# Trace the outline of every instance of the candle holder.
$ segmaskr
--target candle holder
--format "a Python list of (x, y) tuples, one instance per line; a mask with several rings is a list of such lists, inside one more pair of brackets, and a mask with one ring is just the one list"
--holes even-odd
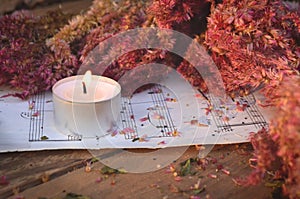
[[(104, 135), (117, 123), (120, 112), (121, 100), (121, 86), (115, 81), (109, 78), (101, 76), (91, 75), (90, 85), (86, 85), (83, 81), (84, 79), (84, 75), (77, 75), (60, 80), (52, 87), (54, 110), (54, 120), (56, 128), (62, 133), (68, 135), (72, 135), (86, 137), (95, 137)], [(85, 85), (84, 92), (82, 86)]]

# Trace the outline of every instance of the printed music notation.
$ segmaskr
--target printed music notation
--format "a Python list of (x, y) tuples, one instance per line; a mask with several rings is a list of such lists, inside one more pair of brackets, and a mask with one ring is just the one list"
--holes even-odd
[[(92, 137), (84, 137), (70, 133), (66, 135), (60, 132), (55, 128), (53, 104), (51, 92), (41, 93), (33, 97), (26, 101), (11, 97), (5, 98), (0, 98), (0, 151), (19, 151), (49, 149), (59, 149), (68, 148), (75, 149), (124, 148), (157, 148), (166, 147), (185, 146), (197, 144), (228, 144), (245, 142), (249, 142), (249, 133), (258, 131), (263, 127), (267, 127), (270, 120), (274, 113), (272, 109), (259, 107), (256, 103), (256, 94), (223, 101), (216, 97), (208, 95), (204, 97), (200, 92), (190, 86), (187, 82), (172, 78), (166, 78), (163, 82), (139, 93), (136, 93), (130, 98), (121, 97), (121, 108), (119, 120), (116, 124), (113, 124), (112, 131), (102, 132), (98, 136)], [(7, 88), (0, 90), (0, 95), (6, 95), (13, 92)], [(263, 100), (258, 96), (259, 100)]]
[(29, 119), (29, 128), (28, 141), (31, 142), (45, 141), (49, 142), (54, 141), (80, 141), (82, 140), (82, 136), (78, 135), (65, 135), (63, 139), (55, 139), (51, 138), (48, 133), (47, 135), (47, 129), (45, 129), (44, 125), (46, 121), (46, 119), (45, 114), (50, 112), (51, 114), (54, 110), (44, 108), (47, 104), (52, 102), (52, 101), (49, 97), (49, 96), (46, 97), (45, 93), (39, 93), (31, 98), (28, 102), (28, 111), (22, 112), (21, 112), (20, 116), (25, 119)]
[(222, 102), (218, 99), (209, 95), (209, 98), (212, 103), (213, 107), (213, 111), (211, 111), (212, 117), (218, 129), (214, 132), (222, 133), (226, 133), (233, 132), (236, 127), (240, 127), (250, 125), (254, 126), (258, 130), (264, 127), (268, 127), (268, 124), (260, 111), (257, 106), (255, 98), (253, 94), (243, 97), (238, 97), (226, 103)]
[[(171, 137), (173, 135), (170, 132), (176, 131), (176, 126), (174, 123), (168, 102), (173, 96), (170, 97), (170, 93), (163, 87), (159, 85), (155, 85), (147, 91), (147, 97), (143, 96), (142, 100), (138, 97), (129, 98), (121, 97), (121, 108), (119, 121), (117, 127), (119, 130), (124, 129), (133, 129), (125, 133), (124, 134), (124, 138), (128, 140), (137, 138), (143, 135), (144, 128), (148, 130), (146, 131), (152, 133), (147, 136), (153, 138)], [(212, 120), (215, 124), (217, 128), (211, 133), (233, 133), (236, 127), (251, 125), (258, 129), (267, 126), (267, 122), (257, 107), (255, 97), (251, 95), (234, 99), (226, 103), (222, 103), (218, 98), (208, 95), (208, 97), (214, 108), (210, 115), (211, 117), (206, 120)], [(45, 104), (52, 100), (46, 99), (45, 94), (41, 93), (33, 97), (29, 102), (29, 111), (20, 113), (22, 118), (29, 119), (29, 142), (40, 141), (58, 141), (60, 140), (45, 139), (45, 131), (44, 127), (45, 113)], [(61, 141), (80, 141), (82, 137), (75, 135), (67, 135), (65, 139), (61, 139)], [(237, 108), (239, 106), (243, 107), (243, 111), (238, 111)]]
[(139, 137), (139, 132), (143, 133), (142, 132), (144, 128), (147, 128), (147, 132), (152, 131), (152, 134), (148, 137), (168, 137), (173, 136), (168, 132), (173, 132), (176, 128), (173, 121), (166, 99), (167, 99), (166, 93), (161, 85), (156, 85), (148, 90), (146, 99), (141, 100), (138, 98), (122, 98), (122, 102), (121, 119), (123, 129), (129, 128), (134, 129), (134, 132), (130, 132), (125, 134), (125, 139), (133, 139)]

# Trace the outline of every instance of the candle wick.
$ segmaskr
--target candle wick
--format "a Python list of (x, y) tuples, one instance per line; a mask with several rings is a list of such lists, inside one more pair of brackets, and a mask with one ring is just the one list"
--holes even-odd
[(83, 93), (86, 94), (87, 94), (87, 91), (85, 82), (82, 82), (83, 89)]

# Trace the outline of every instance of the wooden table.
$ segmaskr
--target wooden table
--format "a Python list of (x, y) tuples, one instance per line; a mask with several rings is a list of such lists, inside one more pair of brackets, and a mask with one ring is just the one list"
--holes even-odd
[[(71, 192), (84, 195), (93, 198), (184, 198), (188, 198), (195, 193), (191, 188), (200, 178), (200, 189), (204, 188), (202, 192), (198, 194), (201, 198), (271, 198), (271, 193), (272, 189), (261, 184), (257, 186), (247, 187), (237, 186), (233, 181), (234, 178), (243, 177), (250, 173), (252, 169), (248, 164), (248, 160), (251, 156), (252, 149), (250, 144), (242, 144), (238, 145), (229, 145), (215, 146), (212, 151), (208, 154), (207, 159), (210, 161), (205, 171), (193, 163), (192, 168), (196, 173), (178, 178), (174, 178), (174, 172), (166, 172), (167, 168), (161, 168), (153, 172), (136, 174), (132, 173), (107, 175), (99, 173), (103, 165), (101, 162), (94, 163), (90, 172), (85, 172), (86, 164), (94, 156), (86, 150), (57, 150), (49, 151), (4, 153), (0, 154), (0, 177), (5, 175), (10, 183), (7, 185), (0, 185), (0, 198), (15, 198), (15, 195), (23, 196), (27, 199), (32, 199), (41, 197), (50, 198), (63, 198), (66, 194)], [(92, 1), (80, 1), (68, 2), (60, 4), (54, 4), (47, 7), (37, 8), (33, 10), (36, 14), (42, 14), (46, 11), (60, 7), (68, 12), (77, 13), (88, 8)], [(178, 172), (180, 169), (180, 163), (188, 159), (197, 157), (199, 152), (192, 145), (178, 160), (174, 160), (174, 166)], [(220, 171), (215, 171), (220, 164), (229, 171), (229, 175), (225, 174)], [(152, 150), (138, 150), (130, 150), (135, 153), (148, 153)], [(206, 145), (206, 149), (210, 148)]]
[[(194, 173), (178, 178), (174, 177), (174, 172), (168, 172), (169, 167), (163, 168), (159, 168), (154, 172), (136, 174), (132, 173), (107, 175), (101, 174), (100, 170), (104, 166), (100, 161), (92, 164), (90, 172), (86, 172), (86, 162), (92, 159), (93, 155), (86, 150), (62, 150), (31, 152), (9, 153), (0, 154), (0, 175), (4, 175), (8, 178), (9, 184), (4, 186), (0, 186), (0, 198), (15, 198), (14, 193), (32, 199), (41, 197), (50, 198), (63, 198), (68, 193), (75, 193), (84, 195), (93, 198), (189, 198), (194, 192), (190, 188), (200, 180), (200, 187), (205, 189), (198, 195), (202, 198), (208, 197), (215, 198), (271, 198), (271, 193), (272, 189), (262, 185), (248, 187), (238, 186), (234, 183), (233, 179), (245, 176), (251, 172), (252, 168), (249, 167), (248, 161), (251, 156), (252, 149), (250, 144), (240, 144), (238, 145), (216, 145), (206, 158), (209, 162), (205, 170), (201, 169), (197, 164), (192, 163), (191, 168)], [(191, 146), (186, 151), (180, 158), (172, 163), (179, 174), (181, 168), (180, 163), (191, 158), (196, 158), (199, 152), (195, 147)], [(135, 149), (130, 151), (134, 153), (148, 153), (152, 150)], [(216, 169), (221, 165), (231, 173), (228, 175)], [(110, 154), (110, 149), (104, 152)], [(208, 145), (205, 149), (209, 149)]]

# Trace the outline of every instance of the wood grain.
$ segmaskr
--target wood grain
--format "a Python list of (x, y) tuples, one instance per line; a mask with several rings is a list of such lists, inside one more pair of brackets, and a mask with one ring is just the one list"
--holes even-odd
[[(246, 187), (237, 186), (232, 180), (234, 178), (245, 176), (251, 172), (251, 168), (248, 165), (248, 160), (251, 156), (252, 149), (249, 144), (242, 144), (240, 145), (231, 145), (215, 146), (208, 156), (210, 158), (216, 159), (217, 163), (209, 163), (208, 167), (204, 170), (199, 169), (195, 164), (191, 166), (197, 173), (193, 175), (183, 176), (180, 182), (175, 181), (173, 174), (166, 172), (166, 168), (161, 168), (153, 172), (136, 174), (132, 173), (122, 174), (115, 174), (107, 176), (100, 173), (101, 169), (104, 165), (100, 162), (95, 163), (92, 167), (92, 171), (88, 173), (84, 170), (85, 166), (84, 161), (93, 157), (88, 151), (82, 150), (70, 150), (50, 151), (15, 153), (0, 154), (1, 171), (1, 175), (6, 175), (10, 181), (9, 185), (0, 189), (0, 196), (14, 198), (12, 189), (18, 186), (22, 196), (32, 199), (41, 197), (52, 198), (63, 198), (67, 193), (72, 192), (82, 194), (95, 199), (100, 198), (162, 198), (168, 196), (168, 198), (188, 198), (194, 193), (189, 189), (201, 178), (201, 185), (206, 190), (199, 194), (200, 198), (204, 198), (208, 195), (214, 198), (271, 198), (271, 189), (266, 187), (262, 183), (258, 186)], [(190, 158), (194, 158), (198, 155), (198, 151), (193, 147), (189, 147), (187, 151), (177, 160), (173, 163), (178, 172), (180, 169), (180, 163)], [(230, 176), (215, 170), (220, 164), (225, 168), (230, 171)], [(41, 178), (45, 173), (49, 175), (49, 181), (44, 183), (42, 182)], [(146, 153), (152, 150), (141, 150), (137, 149), (130, 151), (134, 153)], [(217, 175), (216, 179), (210, 178), (209, 174)], [(95, 181), (102, 177), (102, 182), (98, 183)], [(121, 156), (116, 155), (115, 157), (116, 161)], [(174, 192), (174, 189), (178, 189), (178, 192)], [(115, 184), (111, 185), (114, 180)]]

